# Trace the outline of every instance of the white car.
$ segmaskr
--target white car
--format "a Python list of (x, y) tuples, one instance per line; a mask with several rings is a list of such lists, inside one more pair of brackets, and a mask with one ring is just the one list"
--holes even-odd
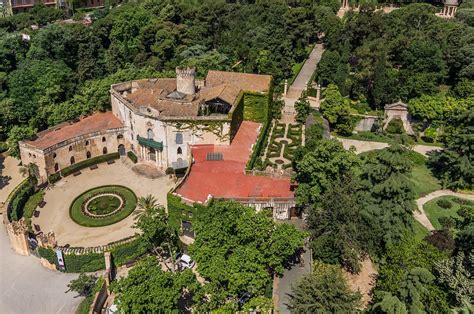
[(179, 254), (177, 260), (180, 266), (184, 269), (191, 269), (195, 264), (195, 263), (188, 254)]

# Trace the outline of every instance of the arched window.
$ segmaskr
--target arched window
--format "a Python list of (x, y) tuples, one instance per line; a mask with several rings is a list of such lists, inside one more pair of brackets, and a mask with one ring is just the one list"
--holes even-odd
[(89, 141), (87, 140), (86, 139), (85, 145), (88, 146), (89, 145)]
[(91, 158), (91, 154), (90, 151), (87, 151), (86, 154), (87, 159)]
[(72, 166), (75, 162), (75, 159), (73, 155), (70, 159), (70, 163)]
[(183, 137), (182, 133), (176, 133), (176, 144), (183, 144)]
[(57, 172), (59, 171), (59, 167), (58, 163), (55, 163), (54, 167), (54, 171)]
[(30, 153), (28, 153), (29, 157), (31, 157), (33, 155)]
[(103, 153), (104, 155), (107, 154), (108, 150), (107, 152), (107, 147), (104, 147), (103, 149)]
[(131, 140), (134, 140), (134, 136), (135, 135), (131, 134)]
[(180, 147), (178, 147), (177, 152), (178, 155), (182, 154), (182, 148)]
[(36, 156), (37, 155), (33, 154), (33, 158), (36, 158)]
[(57, 154), (55, 153), (53, 153), (53, 158), (56, 158)]
[(117, 137), (117, 139), (123, 139), (123, 134), (118, 134)]
[(106, 142), (106, 137), (104, 137), (106, 136), (102, 137), (102, 142)]
[(72, 146), (69, 146), (69, 151), (72, 151)]
[(153, 131), (152, 129), (148, 129), (147, 132), (147, 138), (149, 139), (153, 139)]

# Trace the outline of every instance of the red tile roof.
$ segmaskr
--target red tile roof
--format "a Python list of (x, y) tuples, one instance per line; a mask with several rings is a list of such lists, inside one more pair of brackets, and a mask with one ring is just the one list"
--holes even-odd
[[(197, 145), (192, 147), (194, 163), (189, 174), (184, 183), (180, 186), (176, 192), (188, 200), (205, 202), (209, 194), (217, 198), (253, 198), (257, 197), (266, 198), (294, 198), (294, 193), (290, 188), (290, 180), (285, 178), (273, 178), (269, 177), (245, 175), (244, 171), (251, 152), (251, 147), (258, 137), (258, 129), (260, 124), (248, 121), (243, 121), (235, 137), (230, 146), (208, 145)], [(222, 152), (224, 161), (208, 161), (206, 158), (208, 152)]]
[(78, 136), (85, 135), (94, 132), (98, 132), (123, 127), (123, 123), (111, 112), (98, 112), (84, 118), (77, 122), (69, 122), (61, 124), (37, 134), (37, 139), (24, 141), (27, 144), (35, 148), (43, 150), (60, 143)]

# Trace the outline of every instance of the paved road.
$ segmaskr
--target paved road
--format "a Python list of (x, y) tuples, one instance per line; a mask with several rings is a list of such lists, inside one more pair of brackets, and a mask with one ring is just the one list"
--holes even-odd
[[(303, 261), (302, 265), (299, 264), (295, 265), (290, 269), (286, 269), (282, 277), (277, 279), (277, 282), (275, 286), (274, 296), (276, 305), (276, 312), (279, 313), (290, 313), (290, 312), (287, 306), (289, 301), (289, 295), (292, 291), (291, 287), (297, 284), (302, 277), (307, 274), (310, 273), (311, 269), (312, 259), (310, 250), (306, 247), (306, 251), (302, 254), (303, 256)], [(303, 220), (299, 219), (295, 220), (289, 220), (288, 223), (296, 225), (297, 228), (302, 229), (304, 224)]]
[(470, 194), (460, 193), (449, 190), (438, 190), (416, 200), (416, 205), (417, 203), (418, 210), (414, 212), (414, 218), (430, 231), (435, 230), (432, 224), (428, 218), (423, 208), (424, 204), (436, 198), (443, 196), (453, 196), (474, 201), (474, 195)]
[[(68, 313), (74, 313), (82, 298), (74, 298), (75, 294), (71, 292), (66, 294), (67, 286), (71, 279), (77, 278), (77, 274), (64, 274), (49, 270), (41, 266), (37, 258), (30, 256), (21, 256), (17, 254), (10, 248), (5, 227), (2, 223), (0, 226), (0, 313), (5, 314), (16, 314), (33, 313), (37, 314)], [(4, 218), (0, 215), (1, 222)]]

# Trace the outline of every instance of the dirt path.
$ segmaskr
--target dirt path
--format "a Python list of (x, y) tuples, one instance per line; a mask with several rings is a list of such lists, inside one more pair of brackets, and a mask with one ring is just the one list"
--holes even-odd
[(435, 191), (427, 195), (416, 200), (417, 208), (418, 210), (414, 212), (414, 218), (430, 231), (436, 230), (435, 229), (428, 218), (423, 208), (424, 204), (432, 200), (442, 196), (453, 196), (474, 201), (474, 194), (468, 194), (456, 192), (449, 190), (441, 190)]
[(357, 274), (352, 274), (344, 270), (344, 276), (346, 279), (349, 286), (352, 291), (359, 291), (362, 295), (362, 305), (364, 309), (371, 300), (371, 292), (374, 286), (376, 281), (376, 277), (378, 273), (372, 260), (368, 257), (361, 262), (361, 271)]

